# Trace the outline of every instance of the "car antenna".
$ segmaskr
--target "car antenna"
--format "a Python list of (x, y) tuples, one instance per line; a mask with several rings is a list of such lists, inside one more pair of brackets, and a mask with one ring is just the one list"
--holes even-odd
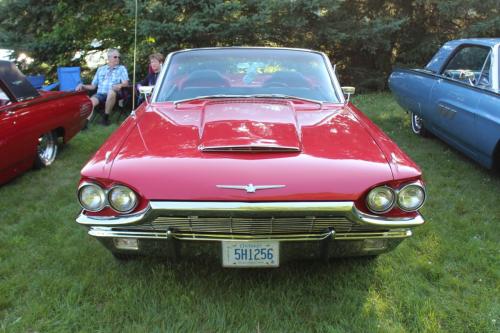
[(135, 20), (134, 39), (134, 43), (133, 64), (133, 69), (132, 90), (132, 110), (134, 116), (135, 114), (135, 94), (136, 74), (136, 61), (137, 45), (137, 41), (138, 11), (138, 0), (135, 0)]

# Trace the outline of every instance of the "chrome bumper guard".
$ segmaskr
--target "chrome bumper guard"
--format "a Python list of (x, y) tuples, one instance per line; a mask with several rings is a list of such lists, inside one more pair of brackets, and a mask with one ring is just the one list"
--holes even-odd
[(412, 231), (408, 229), (404, 229), (381, 232), (345, 233), (336, 233), (332, 230), (326, 233), (320, 234), (304, 234), (282, 235), (236, 235), (214, 234), (206, 234), (202, 235), (198, 234), (180, 233), (173, 232), (169, 230), (165, 232), (125, 230), (124, 231), (114, 230), (109, 227), (91, 227), (88, 233), (92, 236), (106, 238), (126, 238), (149, 239), (162, 239), (166, 240), (171, 239), (183, 240), (187, 241), (191, 240), (200, 241), (235, 241), (240, 242), (260, 240), (279, 241), (318, 241), (330, 239), (333, 240), (345, 240), (384, 239), (397, 239), (412, 237)]
[[(406, 238), (412, 235), (411, 229), (404, 229), (424, 224), (424, 218), (419, 214), (413, 218), (398, 218), (382, 217), (363, 213), (356, 208), (353, 202), (208, 202), (151, 201), (149, 206), (141, 212), (124, 216), (104, 217), (87, 216), (81, 212), (76, 222), (89, 227), (89, 234), (96, 237), (122, 237), (156, 239), (198, 240), (227, 241), (234, 240), (240, 241), (261, 239), (287, 241), (316, 241), (325, 239), (346, 240), (378, 239), (383, 238)], [(375, 227), (373, 231), (365, 232), (353, 232), (337, 233), (333, 230), (323, 233), (319, 233), (247, 235), (212, 233), (197, 233), (175, 232), (175, 230), (140, 230), (141, 225), (152, 221), (160, 216), (220, 216), (222, 211), (226, 215), (233, 215), (253, 217), (271, 216), (282, 217), (301, 217), (310, 215), (319, 216), (339, 216), (344, 217), (359, 225)], [(375, 230), (381, 227), (389, 229), (389, 231)], [(126, 228), (134, 226), (134, 230)]]

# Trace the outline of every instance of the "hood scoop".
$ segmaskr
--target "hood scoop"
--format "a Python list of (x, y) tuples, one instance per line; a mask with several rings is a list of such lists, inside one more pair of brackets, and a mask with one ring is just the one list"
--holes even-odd
[(256, 100), (244, 101), (236, 101), (212, 102), (205, 105), (200, 126), (200, 139), (199, 150), (206, 152), (250, 152), (254, 153), (265, 152), (301, 152), (301, 146), (299, 129), (293, 104), (280, 102)]
[(200, 150), (204, 152), (243, 152), (247, 153), (249, 152), (253, 153), (266, 152), (300, 152), (300, 149), (296, 147), (285, 147), (279, 146), (281, 147), (269, 146), (259, 146), (253, 145), (255, 146), (236, 146), (214, 147), (204, 147), (200, 146)]

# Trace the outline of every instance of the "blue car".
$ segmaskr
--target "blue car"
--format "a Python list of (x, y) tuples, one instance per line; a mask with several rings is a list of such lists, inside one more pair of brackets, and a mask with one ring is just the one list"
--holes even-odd
[(500, 168), (500, 162), (500, 50), (500, 38), (465, 39), (449, 41), (441, 47), (424, 69), (397, 69), (390, 75), (389, 86), (399, 104), (411, 114), (411, 130), (416, 134), (424, 136), (430, 132), (487, 168)]

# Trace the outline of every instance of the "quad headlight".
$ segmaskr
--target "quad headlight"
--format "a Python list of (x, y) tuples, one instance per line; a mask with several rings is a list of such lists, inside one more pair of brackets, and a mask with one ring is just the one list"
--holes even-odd
[(95, 184), (84, 184), (79, 188), (78, 193), (78, 199), (81, 205), (84, 209), (92, 212), (96, 212), (101, 210), (105, 207), (106, 203), (106, 195), (103, 189), (99, 186)]
[(97, 184), (93, 183), (83, 183), (78, 190), (78, 199), (81, 205), (86, 211), (97, 212), (108, 206), (120, 213), (128, 213), (132, 211), (137, 207), (138, 201), (138, 197), (134, 191), (127, 187), (122, 185), (117, 185), (108, 190), (103, 188)]
[(380, 186), (373, 189), (369, 192), (366, 198), (366, 204), (369, 210), (377, 214), (382, 214), (391, 210), (396, 204), (402, 211), (409, 212), (416, 211), (421, 208), (424, 203), (426, 195), (424, 187), (417, 183), (412, 183), (406, 185), (399, 189), (394, 190), (387, 186)]
[(415, 211), (419, 209), (423, 204), (425, 200), (425, 191), (423, 187), (417, 184), (409, 184), (400, 189), (397, 196), (397, 203), (400, 208), (405, 211)]
[(112, 188), (108, 193), (108, 201), (111, 207), (115, 210), (121, 213), (127, 213), (133, 210), (137, 206), (138, 200), (137, 196), (130, 188), (123, 186), (119, 185)]
[(394, 191), (390, 188), (385, 186), (381, 186), (373, 189), (368, 193), (366, 201), (367, 206), (372, 212), (377, 213), (384, 213), (390, 210), (394, 206), (395, 200), (395, 195)]

